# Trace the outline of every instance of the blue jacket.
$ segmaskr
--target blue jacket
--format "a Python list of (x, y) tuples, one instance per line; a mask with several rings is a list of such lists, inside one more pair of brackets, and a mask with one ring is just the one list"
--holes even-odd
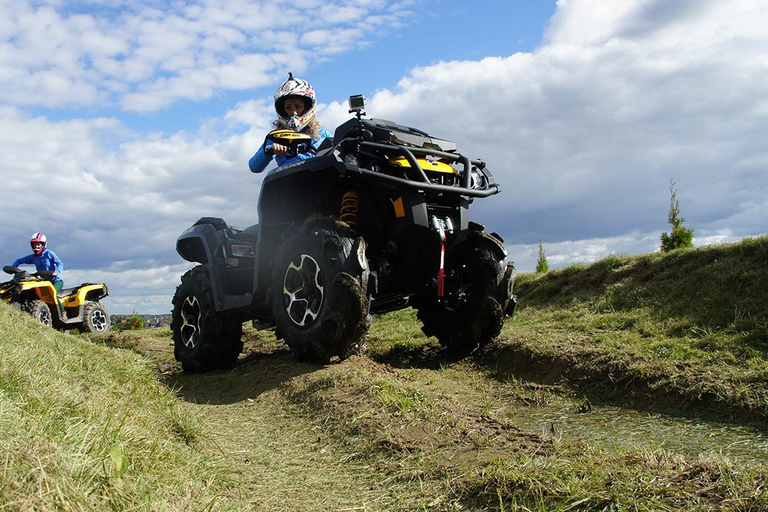
[(43, 271), (52, 271), (56, 274), (51, 278), (51, 282), (62, 281), (60, 275), (64, 268), (62, 262), (53, 250), (45, 249), (39, 255), (31, 254), (15, 260), (12, 266), (17, 267), (21, 264), (34, 264), (38, 272)]
[[(287, 163), (308, 159), (315, 155), (311, 153), (302, 153), (291, 158), (287, 158), (283, 155), (270, 155), (265, 150), (273, 145), (272, 141), (268, 141), (259, 148), (259, 149), (249, 161), (249, 167), (252, 173), (259, 173), (263, 171), (274, 157), (279, 167)], [(313, 148), (318, 149), (322, 142), (333, 135), (325, 128), (321, 127), (319, 131), (319, 138), (312, 141)]]

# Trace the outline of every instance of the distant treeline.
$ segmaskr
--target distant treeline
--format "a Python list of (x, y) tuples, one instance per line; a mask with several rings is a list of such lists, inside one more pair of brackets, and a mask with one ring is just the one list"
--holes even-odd
[(171, 314), (161, 315), (139, 314), (137, 311), (130, 315), (111, 315), (111, 322), (114, 329), (121, 330), (139, 330), (149, 328), (154, 328), (167, 326), (170, 324)]
[(168, 318), (172, 317), (170, 312), (166, 314), (140, 314), (136, 313), (129, 315), (111, 314), (110, 317), (113, 323), (118, 322), (134, 317), (138, 317), (142, 319), (147, 320), (166, 317)]

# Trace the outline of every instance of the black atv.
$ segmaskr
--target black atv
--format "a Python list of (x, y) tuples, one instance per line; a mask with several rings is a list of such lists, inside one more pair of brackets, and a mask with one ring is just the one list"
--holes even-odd
[[(185, 260), (201, 263), (184, 274), (173, 298), (172, 326), (176, 357), (188, 373), (233, 367), (242, 349), (242, 324), (249, 320), (258, 328), (274, 328), (298, 359), (325, 363), (335, 356), (343, 358), (360, 348), (374, 314), (413, 306), (427, 335), (434, 336), (448, 349), (469, 350), (497, 336), (506, 315), (512, 315), (517, 300), (512, 291), (515, 271), (500, 236), (469, 220), (469, 206), (474, 199), (494, 195), (501, 190), (484, 162), (461, 155), (452, 142), (435, 138), (420, 130), (377, 119), (365, 119), (363, 96), (352, 96), (349, 104), (356, 117), (338, 127), (333, 138), (323, 142), (313, 158), (282, 165), (265, 176), (259, 200), (259, 224), (240, 230), (219, 218), (202, 218), (178, 237), (176, 250)], [(298, 152), (305, 151), (311, 138), (293, 131), (275, 131), (267, 137)]]

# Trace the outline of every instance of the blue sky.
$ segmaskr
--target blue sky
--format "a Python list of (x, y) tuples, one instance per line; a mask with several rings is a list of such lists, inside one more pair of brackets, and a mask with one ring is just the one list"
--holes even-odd
[(765, 234), (768, 217), (765, 134), (768, 130), (768, 6), (761, 0), (727, 3), (716, 0), (631, 0), (598, 3), (591, 0), (465, 2), (442, 0), (296, 0), (80, 1), (0, 0), (0, 218), (0, 258), (7, 263), (28, 252), (29, 235), (43, 230), (65, 263), (64, 282), (105, 281), (113, 292), (106, 302), (112, 313), (165, 313), (180, 275), (189, 267), (173, 250), (178, 234), (202, 215), (219, 216), (240, 227), (256, 223), (256, 202), (262, 177), (247, 171), (247, 160), (262, 141), (274, 117), (272, 93), (290, 71), (314, 84), (319, 95), (321, 121), (332, 130), (348, 117), (345, 101), (350, 94), (365, 93), (370, 116), (395, 120), (456, 142), (462, 152), (485, 160), (504, 188), (501, 194), (474, 204), (473, 216), (503, 236), (519, 270), (532, 272), (541, 240), (552, 268), (613, 255), (656, 251), (666, 226), (670, 178), (675, 180), (683, 216), (695, 232), (696, 246)]
[[(471, 4), (457, 0), (425, 0), (406, 4), (405, 12), (391, 23), (397, 28), (383, 27), (363, 34), (358, 47), (299, 67), (323, 98), (339, 100), (359, 92), (369, 96), (379, 89), (392, 89), (407, 71), (415, 67), (453, 60), (480, 59), (487, 56), (503, 56), (522, 51), (531, 51), (540, 44), (547, 24), (555, 9), (555, 1), (517, 0), (487, 2), (484, 9), (476, 9)], [(197, 127), (201, 120), (218, 117), (240, 101), (272, 95), (276, 84), (271, 84), (239, 91), (223, 89), (200, 101), (185, 101), (160, 110), (138, 113), (122, 110), (116, 106), (101, 106), (97, 108), (33, 108), (36, 114), (48, 116), (52, 120), (79, 117), (116, 116), (127, 126), (135, 130), (171, 132)], [(84, 2), (76, 10), (71, 7), (61, 13), (99, 13)], [(282, 66), (286, 69), (293, 70), (288, 58)], [(64, 2), (70, 6), (78, 3)]]

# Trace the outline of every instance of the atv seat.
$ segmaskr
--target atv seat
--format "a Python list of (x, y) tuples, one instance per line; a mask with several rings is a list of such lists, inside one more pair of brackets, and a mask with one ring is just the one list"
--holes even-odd
[(72, 288), (67, 288), (63, 289), (58, 293), (58, 297), (60, 298), (71, 295), (77, 291), (78, 287), (74, 287)]

